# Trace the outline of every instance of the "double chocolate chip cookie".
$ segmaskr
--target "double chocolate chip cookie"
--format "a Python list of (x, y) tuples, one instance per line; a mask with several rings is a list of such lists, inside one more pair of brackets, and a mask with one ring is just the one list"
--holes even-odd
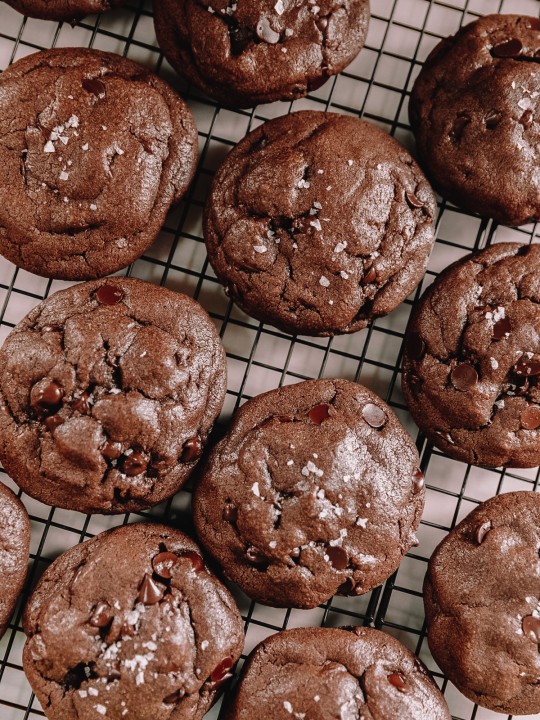
[(490, 499), (467, 516), (440, 544), (431, 559), (424, 587), (424, 593), (429, 645), (434, 658), (448, 678), (470, 699), (482, 706), (503, 714), (536, 716), (540, 711), (540, 494), (533, 492), (513, 492)]
[(540, 218), (540, 196), (538, 189), (540, 182), (540, 22), (538, 18), (519, 15), (488, 15), (466, 26), (454, 36), (442, 41), (429, 56), (413, 88), (410, 105), (410, 120), (416, 139), (420, 160), (438, 190), (456, 204), (509, 225), (520, 225)]
[(198, 303), (183, 295), (136, 279), (114, 278), (81, 284), (54, 294), (31, 312), (9, 335), (0, 353), (0, 457), (9, 475), (30, 495), (46, 503), (83, 512), (121, 513), (150, 507), (175, 494), (195, 467), (214, 421), (222, 406), (226, 390), (226, 367), (223, 347), (211, 320)]
[(162, 226), (170, 206), (181, 199), (193, 175), (197, 158), (197, 132), (189, 109), (167, 84), (139, 65), (119, 56), (94, 50), (67, 48), (37, 53), (20, 60), (0, 75), (0, 254), (24, 269), (50, 278), (85, 279), (105, 276), (133, 262), (152, 244)]
[(413, 311), (409, 325), (403, 361), (403, 389), (412, 415), (429, 440), (451, 457), (470, 463), (495, 467), (534, 467), (540, 464), (540, 265), (540, 246), (503, 243), (466, 257), (445, 270), (427, 291)]
[(155, 28), (159, 43), (166, 57), (177, 71), (211, 97), (228, 106), (246, 107), (278, 100), (294, 100), (319, 87), (331, 76), (339, 73), (353, 60), (364, 45), (369, 21), (369, 0), (344, 0), (338, 3), (331, 0), (300, 2), (292, 0), (161, 0), (154, 5)]
[(424, 483), (415, 446), (391, 410), (377, 395), (350, 381), (322, 379), (280, 388), (252, 399), (239, 410), (226, 437), (213, 449), (194, 494), (193, 505), (195, 524), (202, 543), (223, 568), (225, 574), (253, 598), (268, 605), (310, 608), (324, 602), (336, 593), (353, 596), (365, 593), (389, 577), (416, 540), (415, 534), (424, 504)]
[(90, 14), (105, 12), (113, 7), (121, 6), (125, 4), (125, 0), (5, 0), (6, 3), (25, 15), (32, 17), (51, 20), (64, 21), (74, 21)]
[(353, 627), (344, 629), (322, 628), (303, 628), (285, 631), (269, 637), (257, 646), (244, 666), (237, 690), (225, 713), (224, 720), (290, 720), (294, 718), (325, 720), (336, 718), (343, 720), (398, 720), (450, 720), (451, 716), (442, 694), (421, 662), (397, 640), (374, 629)]
[(0, 482), (0, 639), (4, 634), (25, 581), (29, 559), (30, 523), (26, 510), (18, 498), (4, 485)]
[(101, 716), (117, 720), (125, 717), (137, 720), (201, 719), (208, 710), (242, 650), (244, 638), (242, 620), (231, 596), (206, 567), (197, 545), (185, 535), (163, 525), (134, 524), (109, 531), (71, 549), (58, 558), (46, 571), (25, 608), (24, 624), (27, 640), (23, 654), (24, 671), (49, 720), (95, 720)]
[(234, 148), (216, 174), (205, 212), (205, 237), (209, 258), (217, 275), (239, 306), (252, 316), (288, 332), (321, 336), (354, 332), (366, 326), (372, 319), (390, 312), (408, 296), (422, 278), (434, 240), (435, 197), (421, 170), (403, 146), (377, 127), (353, 117), (321, 112), (302, 111), (272, 120), (253, 131)]

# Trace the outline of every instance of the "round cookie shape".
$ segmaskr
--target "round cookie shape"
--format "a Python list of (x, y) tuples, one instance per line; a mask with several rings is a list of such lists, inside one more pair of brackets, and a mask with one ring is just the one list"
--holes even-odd
[(30, 531), (30, 523), (27, 512), (22, 503), (10, 489), (0, 482), (0, 583), (2, 590), (0, 597), (0, 639), (4, 634), (26, 579), (29, 557)]
[(524, 491), (504, 494), (490, 499), (473, 511), (442, 541), (431, 558), (424, 585), (424, 595), (429, 645), (435, 661), (460, 691), (475, 703), (500, 713), (515, 715), (535, 715), (540, 712), (540, 652), (540, 589), (538, 580), (540, 572), (540, 494)]
[(357, 118), (324, 112), (302, 111), (269, 121), (246, 136), (230, 153), (215, 176), (205, 211), (204, 230), (209, 259), (218, 277), (243, 311), (286, 332), (323, 336), (354, 332), (363, 328), (374, 318), (389, 313), (411, 293), (423, 275), (434, 240), (433, 220), (436, 210), (434, 195), (423, 174), (404, 147), (380, 129)]
[(386, 634), (374, 629), (360, 627), (342, 628), (299, 628), (278, 633), (262, 641), (255, 649), (244, 666), (236, 691), (225, 712), (224, 720), (288, 720), (292, 717), (313, 720), (328, 720), (332, 718), (376, 720), (450, 720), (450, 714), (444, 698), (423, 664), (397, 640)]
[(339, 3), (322, 0), (315, 5), (295, 0), (177, 0), (162, 0), (154, 6), (155, 28), (160, 47), (176, 71), (213, 98), (227, 106), (248, 107), (277, 100), (290, 101), (303, 96), (321, 86), (330, 76), (338, 74), (353, 60), (364, 45), (370, 17), (368, 0), (345, 0)]
[(381, 583), (395, 571), (406, 552), (417, 542), (414, 533), (418, 526), (424, 502), (424, 485), (416, 447), (390, 408), (377, 395), (351, 381), (322, 379), (280, 388), (251, 399), (238, 411), (225, 438), (214, 448), (202, 472), (193, 497), (194, 520), (201, 543), (222, 567), (225, 575), (256, 601), (279, 607), (312, 608), (336, 594), (361, 595)]
[(198, 720), (209, 710), (220, 688), (241, 652), (244, 640), (242, 619), (229, 592), (206, 567), (197, 545), (183, 533), (159, 524), (133, 524), (108, 531), (67, 551), (47, 569), (28, 602), (24, 615), (24, 628), (27, 638), (23, 654), (23, 666), (28, 679), (49, 720), (93, 720), (98, 717), (164, 720), (175, 718)]
[(172, 204), (180, 200), (192, 179), (197, 159), (197, 131), (189, 109), (166, 83), (138, 64), (114, 54), (78, 48), (64, 48), (36, 53), (18, 61), (0, 75), (0, 164), (3, 170), (0, 186), (0, 253), (23, 269), (48, 277), (76, 280), (103, 277), (135, 261), (154, 241)]
[(124, 0), (5, 0), (6, 3), (20, 12), (27, 16), (36, 18), (60, 21), (71, 21), (79, 19), (90, 14), (101, 13), (109, 10), (113, 7), (121, 6), (125, 4)]
[(409, 108), (410, 120), (416, 139), (420, 163), (440, 193), (458, 205), (508, 225), (520, 225), (540, 218), (540, 195), (537, 188), (540, 183), (540, 106), (538, 102), (540, 95), (540, 19), (521, 15), (488, 15), (466, 26), (455, 35), (440, 42), (427, 59), (414, 85)]
[(0, 351), (0, 457), (7, 472), (26, 493), (48, 504), (83, 512), (122, 513), (150, 507), (173, 495), (183, 485), (199, 458), (215, 419), (221, 410), (226, 390), (225, 354), (215, 327), (202, 307), (189, 297), (139, 280), (117, 277), (85, 283), (58, 292), (41, 303), (11, 332)]
[(502, 243), (461, 259), (447, 268), (428, 289), (414, 309), (409, 324), (403, 360), (403, 389), (411, 414), (429, 440), (451, 457), (473, 464), (494, 467), (534, 467), (540, 464), (540, 326), (540, 246)]

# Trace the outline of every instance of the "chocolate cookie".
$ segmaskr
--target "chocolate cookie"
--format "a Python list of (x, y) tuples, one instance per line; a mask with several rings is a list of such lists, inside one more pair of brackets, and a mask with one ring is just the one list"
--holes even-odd
[(294, 100), (321, 86), (331, 76), (339, 73), (354, 59), (364, 44), (369, 22), (369, 0), (344, 0), (338, 3), (328, 0), (307, 3), (294, 0), (179, 0), (162, 0), (154, 5), (155, 28), (159, 43), (167, 59), (179, 73), (211, 97), (226, 105), (244, 107), (281, 100)]
[(4, 634), (25, 581), (29, 558), (30, 524), (27, 512), (20, 500), (4, 485), (0, 482), (0, 585), (1, 589), (0, 598), (0, 639)]
[(146, 69), (120, 56), (93, 50), (68, 48), (40, 52), (20, 60), (0, 75), (0, 165), (3, 169), (0, 184), (0, 253), (24, 269), (48, 277), (75, 279), (102, 277), (135, 261), (154, 241), (172, 203), (180, 200), (192, 178), (197, 158), (197, 132), (189, 109), (167, 84)]
[(289, 720), (293, 718), (305, 718), (311, 720), (329, 720), (336, 717), (345, 720), (451, 720), (449, 710), (440, 691), (429, 675), (424, 665), (396, 639), (375, 629), (354, 627), (345, 629), (325, 628), (300, 628), (278, 633), (266, 639), (257, 646), (244, 666), (237, 690), (225, 713), (224, 720)]
[(244, 641), (242, 620), (230, 594), (206, 567), (196, 544), (181, 532), (162, 525), (134, 524), (108, 531), (67, 551), (48, 568), (29, 600), (24, 616), (24, 629), (28, 637), (23, 654), (23, 666), (29, 681), (49, 720), (94, 720), (101, 716), (117, 720), (125, 717), (135, 720), (201, 719), (211, 706), (217, 691), (241, 653)]
[(6, 3), (25, 15), (32, 17), (51, 20), (64, 21), (73, 21), (81, 18), (89, 14), (105, 12), (113, 7), (121, 6), (125, 4), (125, 0), (5, 0)]
[(366, 326), (374, 318), (389, 313), (408, 296), (422, 278), (434, 240), (435, 198), (419, 167), (403, 147), (383, 131), (357, 118), (330, 113), (303, 111), (272, 120), (253, 131), (233, 149), (215, 176), (205, 213), (205, 237), (210, 261), (219, 278), (243, 311), (288, 332), (320, 336), (354, 332)]
[(440, 544), (431, 558), (424, 586), (424, 593), (429, 645), (434, 658), (451, 681), (469, 698), (480, 705), (500, 713), (516, 715), (534, 715), (540, 712), (540, 656), (539, 652), (540, 634), (540, 494), (533, 492), (514, 492), (495, 497), (482, 504), (465, 518)]
[(200, 540), (223, 568), (226, 575), (255, 600), (275, 606), (314, 607), (336, 594), (357, 595), (365, 593), (389, 577), (416, 540), (414, 533), (419, 523), (424, 501), (424, 485), (416, 447), (389, 407), (378, 396), (361, 386), (345, 380), (321, 379), (280, 388), (248, 401), (238, 412), (226, 437), (213, 449), (195, 491), (193, 501), (194, 519)]
[(197, 463), (212, 425), (221, 408), (226, 390), (226, 368), (224, 351), (215, 328), (203, 308), (191, 298), (139, 280), (118, 277), (81, 284), (54, 294), (31, 312), (8, 336), (0, 353), (0, 457), (9, 475), (30, 495), (46, 503), (83, 512), (120, 513), (148, 508), (173, 495), (181, 487)]
[(462, 461), (485, 466), (532, 467), (540, 464), (540, 307), (540, 246), (503, 243), (466, 257), (445, 270), (423, 296), (411, 315), (403, 362), (403, 390), (413, 417), (430, 441), (450, 456)]
[(414, 85), (410, 105), (410, 120), (416, 139), (421, 164), (428, 172), (436, 188), (454, 203), (508, 225), (520, 225), (540, 218), (540, 196), (538, 189), (540, 182), (540, 65), (540, 19), (519, 15), (492, 15), (481, 18), (461, 29), (455, 36), (444, 40), (432, 51)]

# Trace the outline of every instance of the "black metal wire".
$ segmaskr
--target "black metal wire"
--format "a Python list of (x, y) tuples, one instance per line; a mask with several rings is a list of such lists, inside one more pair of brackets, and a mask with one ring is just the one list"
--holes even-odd
[[(319, 339), (289, 336), (246, 317), (226, 298), (208, 264), (198, 222), (217, 157), (235, 144), (220, 127), (225, 111), (177, 78), (164, 61), (151, 30), (151, 2), (132, 0), (124, 10), (80, 22), (76, 30), (85, 35), (85, 46), (116, 50), (138, 60), (143, 53), (146, 63), (169, 80), (205, 118), (200, 132), (201, 158), (196, 178), (182, 206), (170, 214), (155, 246), (126, 272), (190, 294), (206, 306), (218, 327), (227, 350), (231, 380), (221, 424), (247, 398), (267, 388), (316, 377), (340, 375), (362, 382), (380, 392), (403, 419), (406, 408), (399, 390), (401, 352), (404, 324), (397, 329), (383, 318), (351, 338)], [(477, 17), (475, 0), (454, 3), (441, 0), (372, 0), (372, 21), (381, 31), (378, 47), (368, 43), (363, 53), (373, 58), (371, 72), (357, 75), (349, 68), (308, 99), (312, 107), (355, 114), (382, 125), (400, 139), (407, 136), (406, 108), (412, 82), (425, 54), (425, 44), (434, 45), (441, 37), (456, 30), (458, 25), (444, 29), (434, 17), (442, 12), (455, 14), (462, 24)], [(429, 555), (420, 547), (411, 551), (401, 567), (383, 586), (360, 598), (334, 598), (316, 611), (274, 610), (262, 607), (235, 591), (245, 622), (248, 649), (263, 636), (291, 626), (355, 624), (372, 625), (397, 636), (426, 660), (444, 691), (448, 683), (430, 659), (425, 640), (420, 586), (411, 589), (404, 565), (411, 562), (423, 576)], [(22, 608), (29, 592), (47, 565), (62, 551), (110, 526), (130, 522), (131, 515), (108, 518), (82, 515), (46, 507), (24, 495), (32, 523), (32, 565), (18, 609), (0, 645), (0, 720), (21, 720), (44, 717), (24, 677), (21, 664), (21, 649), (24, 639), (21, 627)], [(489, 495), (514, 488), (538, 489), (540, 472), (512, 470), (484, 471), (447, 459), (417, 432), (417, 443), (427, 481), (427, 511), (419, 532), (439, 533), (441, 539), (465, 513)], [(440, 201), (439, 205), (437, 249), (456, 257), (498, 241), (501, 234), (524, 243), (538, 241), (537, 226), (509, 230)], [(29, 309), (59, 287), (55, 282), (38, 281), (0, 259), (0, 331), (2, 339)], [(53, 38), (46, 44), (36, 41), (36, 20), (21, 18), (14, 32), (6, 32), (5, 18), (13, 22), (14, 11), (0, 7), (0, 48), (11, 49), (8, 64), (30, 52), (65, 44), (74, 31), (62, 23), (40, 25)], [(137, 519), (163, 519), (181, 527), (189, 525), (190, 488), (149, 512), (134, 513)], [(239, 110), (230, 117), (247, 130), (268, 117), (265, 105), (251, 110)], [(403, 66), (405, 79), (393, 84), (377, 80), (378, 72), (387, 60)], [(392, 31), (417, 37), (411, 55), (395, 52), (389, 45)], [(353, 82), (363, 95), (361, 103), (343, 103), (339, 82)], [(397, 100), (391, 112), (379, 114), (370, 110), (374, 92)], [(445, 237), (446, 229), (463, 221), (477, 230), (471, 236)], [(407, 313), (422, 291), (437, 274), (431, 267), (414, 297), (402, 304)], [(459, 487), (454, 487), (438, 474), (441, 465), (460, 475)], [(430, 520), (429, 508), (444, 508), (448, 514), (448, 522)], [(489, 11), (512, 11), (512, 1), (494, 0)], [(400, 622), (399, 608), (413, 603), (421, 609)], [(479, 471), (491, 492), (475, 491)], [(112, 18), (121, 16), (125, 33), (118, 33)], [(471, 705), (470, 715), (454, 720), (475, 720), (479, 710)], [(2, 469), (0, 479), (14, 487)], [(394, 349), (387, 353), (376, 350), (380, 345)], [(309, 357), (308, 367), (297, 359)]]

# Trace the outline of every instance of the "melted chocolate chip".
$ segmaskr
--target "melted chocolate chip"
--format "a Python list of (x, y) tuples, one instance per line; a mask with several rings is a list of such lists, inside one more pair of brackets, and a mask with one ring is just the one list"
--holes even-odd
[(527, 377), (540, 375), (540, 360), (536, 358), (527, 359), (524, 355), (519, 360), (514, 367), (514, 372), (518, 375)]
[(468, 391), (478, 383), (478, 374), (474, 367), (466, 363), (462, 363), (454, 367), (450, 375), (451, 384), (458, 390), (463, 391)]
[(185, 464), (193, 462), (201, 456), (202, 452), (202, 444), (201, 440), (197, 435), (184, 443), (180, 460)]
[(475, 535), (476, 542), (481, 545), (487, 534), (491, 531), (492, 527), (492, 523), (488, 520), (481, 524), (477, 529)]
[(491, 110), (484, 118), (485, 124), (488, 129), (494, 129), (499, 125), (503, 118), (503, 113), (495, 110)]
[(137, 602), (142, 603), (145, 605), (153, 605), (158, 603), (163, 597), (165, 591), (164, 587), (155, 582), (149, 574), (145, 574), (142, 582), (139, 588), (139, 592), (137, 598)]
[(166, 579), (170, 579), (172, 575), (172, 568), (179, 563), (179, 558), (176, 554), (166, 551), (160, 553), (153, 558), (152, 565), (154, 572), (161, 578)]
[(420, 493), (424, 489), (425, 485), (425, 477), (423, 473), (420, 469), (417, 469), (414, 476), (413, 485), (413, 493), (416, 494)]
[(528, 128), (533, 124), (534, 118), (534, 114), (531, 109), (529, 109), (524, 112), (519, 121), (519, 122), (524, 128)]
[(203, 559), (198, 553), (190, 551), (182, 553), (181, 557), (189, 560), (195, 572), (202, 572), (205, 568), (205, 564)]
[(219, 682), (223, 681), (233, 666), (233, 660), (230, 658), (226, 658), (214, 669), (210, 676), (211, 682)]
[(540, 406), (529, 406), (523, 410), (520, 416), (520, 422), (523, 429), (530, 430), (535, 430), (540, 428)]
[(343, 570), (347, 568), (349, 559), (346, 551), (342, 547), (338, 546), (328, 546), (325, 551), (328, 556), (330, 562), (333, 567), (337, 570)]
[(418, 198), (414, 193), (410, 192), (406, 192), (406, 197), (407, 201), (411, 208), (415, 209), (419, 209), (424, 207), (425, 203)]
[(355, 582), (352, 578), (348, 577), (338, 588), (337, 593), (343, 595), (347, 595), (352, 594), (356, 586)]
[(114, 617), (110, 605), (106, 602), (102, 601), (97, 604), (89, 621), (89, 623), (92, 627), (103, 628), (107, 627), (110, 624)]
[(232, 22), (229, 26), (229, 36), (232, 55), (238, 56), (242, 54), (253, 41), (252, 33), (247, 29), (240, 27), (238, 23), (234, 24)]
[(406, 349), (410, 359), (415, 360), (420, 360), (425, 353), (426, 349), (425, 343), (418, 333), (410, 333), (407, 338)]
[(236, 522), (238, 515), (238, 508), (233, 505), (229, 503), (225, 506), (222, 516), (225, 521), (230, 522)]
[(31, 406), (42, 411), (50, 411), (59, 406), (64, 396), (64, 390), (59, 384), (54, 381), (48, 382), (44, 380), (35, 384), (31, 392)]
[(531, 615), (524, 617), (522, 623), (522, 629), (525, 636), (530, 640), (540, 645), (540, 618), (536, 618)]
[(269, 21), (267, 17), (262, 16), (256, 26), (256, 33), (259, 38), (265, 42), (269, 44), (277, 44), (280, 39), (280, 34), (274, 30), (271, 26)]
[(494, 339), (499, 340), (505, 337), (511, 332), (511, 328), (510, 322), (508, 318), (503, 318), (495, 323), (493, 327), (493, 335)]
[(96, 292), (96, 298), (101, 304), (110, 306), (118, 304), (122, 301), (124, 294), (122, 290), (117, 286), (107, 284), (103, 284)]
[(88, 414), (90, 409), (89, 399), (89, 395), (86, 391), (83, 395), (74, 401), (71, 406), (73, 410), (78, 412), (82, 414)]
[(372, 403), (367, 403), (362, 410), (362, 415), (365, 421), (372, 427), (378, 429), (383, 427), (387, 421), (386, 413), (376, 405)]
[(251, 546), (246, 549), (245, 555), (246, 559), (251, 563), (255, 565), (261, 565), (267, 563), (267, 559), (258, 549), (253, 546)]
[(109, 460), (115, 460), (119, 458), (122, 454), (121, 445), (112, 441), (108, 440), (104, 445), (101, 451), (104, 457)]
[(376, 269), (372, 266), (371, 266), (368, 271), (366, 275), (364, 277), (364, 282), (369, 284), (375, 282), (377, 279), (377, 273)]
[(309, 411), (308, 415), (310, 420), (317, 425), (321, 425), (323, 421), (329, 417), (329, 405), (325, 404), (321, 404), (314, 407)]
[(408, 692), (410, 688), (406, 680), (405, 676), (400, 673), (393, 673), (387, 676), (388, 682), (396, 688), (403, 693)]
[(177, 690), (163, 698), (163, 703), (166, 704), (175, 704), (180, 700), (184, 693), (179, 690)]
[(134, 477), (144, 473), (148, 466), (148, 462), (144, 456), (140, 451), (135, 451), (130, 454), (123, 457), (121, 463), (121, 471), (129, 477)]
[(495, 46), (491, 49), (491, 55), (495, 57), (504, 58), (515, 58), (520, 56), (523, 50), (523, 44), (519, 39), (515, 38), (499, 44)]
[(65, 422), (63, 418), (60, 415), (57, 414), (50, 416), (45, 419), (45, 425), (50, 432), (54, 432), (54, 430)]
[(452, 130), (450, 134), (451, 138), (457, 141), (459, 141), (463, 135), (465, 128), (471, 121), (471, 117), (465, 114), (461, 114), (457, 116), (454, 122)]
[(85, 78), (82, 82), (82, 87), (88, 92), (94, 95), (100, 99), (104, 99), (106, 95), (106, 87), (104, 83), (101, 79), (97, 78)]

